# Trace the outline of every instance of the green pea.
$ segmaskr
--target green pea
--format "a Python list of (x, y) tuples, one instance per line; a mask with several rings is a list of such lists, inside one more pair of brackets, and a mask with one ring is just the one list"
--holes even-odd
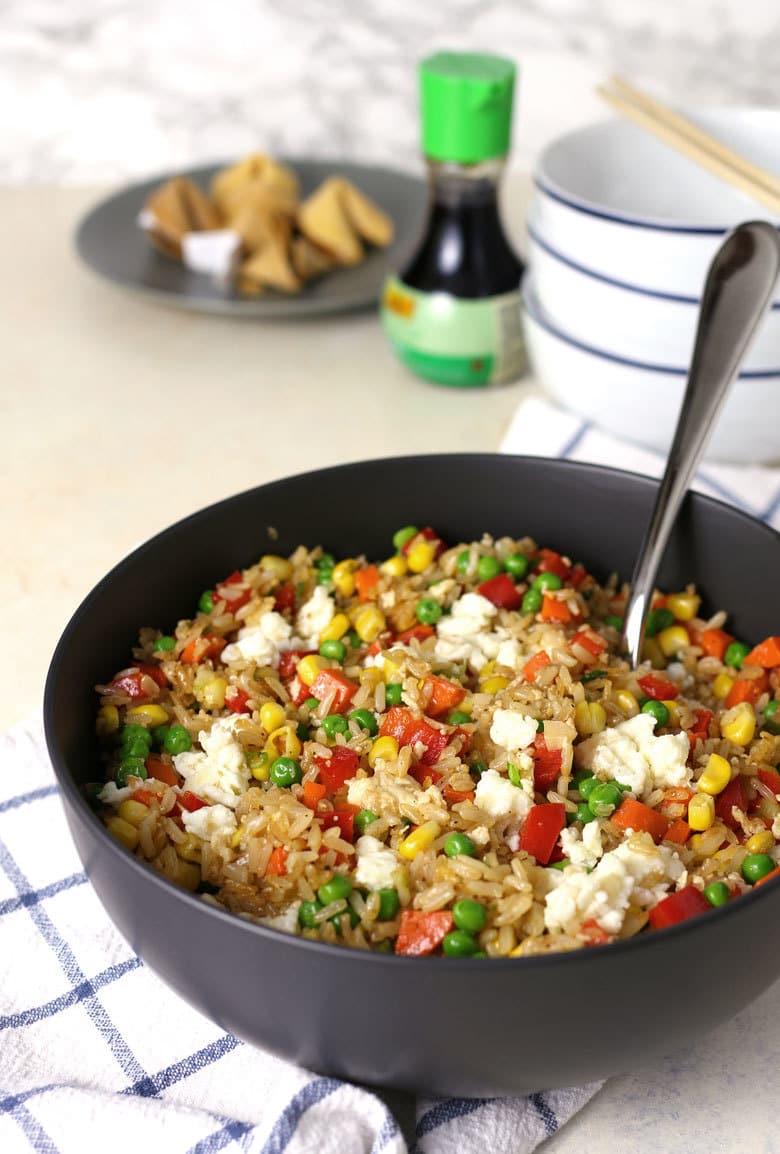
[(164, 747), (166, 738), (170, 730), (169, 725), (160, 725), (151, 731), (154, 743), (158, 749), (162, 750)]
[(656, 728), (660, 728), (666, 726), (669, 721), (669, 711), (666, 705), (661, 701), (651, 699), (643, 704), (641, 708), (641, 712), (653, 716), (656, 720)]
[(780, 735), (780, 720), (775, 720), (780, 703), (775, 699), (769, 701), (763, 710), (764, 720), (763, 728), (773, 735)]
[(380, 901), (378, 919), (383, 921), (390, 920), (395, 917), (398, 911), (400, 903), (397, 891), (392, 888), (387, 888), (378, 890)]
[(202, 593), (198, 602), (198, 609), (205, 614), (209, 614), (213, 612), (214, 606), (214, 595), (213, 591), (207, 590)]
[(388, 683), (385, 688), (385, 700), (387, 705), (392, 706), (401, 705), (403, 697), (403, 689), (401, 683)]
[(485, 582), (490, 580), (497, 576), (502, 570), (502, 564), (496, 557), (489, 555), (479, 557), (477, 564), (477, 577), (480, 582)]
[(363, 809), (356, 814), (354, 818), (354, 825), (357, 831), (360, 836), (364, 835), (368, 826), (378, 820), (378, 815), (372, 811), (367, 809)]
[(355, 630), (349, 630), (345, 636), (351, 649), (360, 649), (363, 643)]
[(603, 670), (593, 670), (583, 673), (580, 680), (584, 683), (605, 678), (607, 675), (607, 671)]
[(191, 750), (192, 744), (192, 740), (187, 729), (180, 725), (175, 725), (170, 727), (169, 731), (165, 738), (164, 747), (167, 752), (172, 755), (176, 755)]
[(333, 567), (330, 568), (321, 566), (318, 570), (317, 585), (326, 586), (332, 584), (333, 574)]
[(446, 720), (447, 724), (457, 726), (470, 723), (472, 720), (471, 715), (462, 710), (453, 710), (448, 716)]
[(604, 620), (604, 624), (616, 630), (621, 631), (623, 627), (624, 621), (623, 617), (616, 615), (607, 615)]
[(549, 863), (546, 868), (554, 869), (562, 871), (569, 865), (571, 864), (569, 859), (564, 858), (559, 861), (554, 863)]
[(342, 715), (328, 715), (321, 721), (321, 726), (329, 740), (334, 740), (338, 733), (344, 734), (349, 731), (349, 726), (347, 721)]
[(374, 715), (369, 709), (358, 709), (352, 711), (348, 716), (350, 721), (354, 721), (362, 729), (367, 731), (370, 736), (376, 735), (378, 731), (378, 725)]
[(319, 653), (322, 657), (342, 663), (347, 655), (347, 646), (340, 640), (332, 640), (324, 640), (319, 647)]
[(767, 854), (760, 853), (758, 854), (751, 854), (746, 857), (742, 864), (741, 870), (743, 878), (753, 885), (775, 869), (775, 861)]
[(338, 933), (341, 934), (341, 920), (345, 914), (349, 917), (350, 926), (354, 928), (361, 919), (353, 907), (348, 906), (346, 910), (332, 916), (329, 920), (335, 924)]
[(731, 892), (727, 884), (722, 881), (717, 881), (705, 886), (703, 892), (705, 899), (714, 907), (724, 906), (731, 899)]
[(504, 562), (504, 569), (516, 580), (520, 580), (524, 578), (529, 568), (529, 561), (527, 557), (521, 553), (516, 553), (508, 556)]
[(576, 815), (576, 820), (580, 822), (584, 825), (596, 819), (586, 800), (577, 804)]
[(467, 932), (462, 930), (453, 930), (444, 937), (442, 944), (443, 951), (446, 956), (455, 957), (466, 957), (471, 956), (478, 950), (478, 944), (473, 936)]
[(288, 788), (295, 784), (300, 783), (302, 779), (302, 771), (300, 762), (291, 757), (283, 756), (275, 759), (270, 766), (269, 777), (273, 784), (281, 788)]
[(479, 759), (476, 759), (470, 763), (469, 769), (470, 775), (478, 779), (487, 771), (487, 764), (483, 761)]
[(461, 855), (471, 857), (475, 856), (476, 852), (475, 844), (469, 836), (460, 832), (454, 832), (448, 836), (444, 844), (444, 851), (445, 855), (451, 858)]
[(582, 798), (587, 801), (592, 791), (599, 783), (598, 779), (586, 771), (580, 771), (582, 775), (577, 774), (574, 779), (574, 783)]
[(486, 952), (481, 950), (477, 950), (472, 954), (472, 958), (487, 958), (488, 956)]
[(645, 636), (652, 637), (662, 630), (671, 626), (674, 622), (674, 614), (667, 608), (650, 609), (647, 618), (645, 632)]
[(310, 712), (314, 710), (318, 707), (319, 703), (318, 699), (314, 697), (309, 697), (304, 701), (304, 705)]
[(436, 599), (432, 598), (423, 598), (417, 603), (416, 612), (417, 619), (423, 624), (430, 625), (435, 625), (442, 615), (442, 607)]
[(541, 609), (543, 600), (543, 595), (541, 590), (535, 587), (528, 590), (525, 594), (522, 601), (521, 608), (523, 613), (536, 613)]
[(123, 759), (128, 758), (139, 758), (143, 761), (148, 756), (151, 744), (151, 734), (149, 734), (149, 742), (139, 737), (131, 737), (127, 740), (123, 740), (120, 749), (120, 754)]
[(397, 530), (392, 537), (392, 543), (397, 552), (401, 552), (403, 548), (419, 531), (417, 527), (412, 525), (408, 525)]
[(334, 901), (346, 899), (352, 891), (352, 882), (346, 875), (335, 873), (328, 882), (322, 884), (317, 891), (317, 896), (323, 905), (327, 905)]
[(455, 902), (452, 908), (453, 919), (456, 927), (475, 935), (484, 929), (487, 921), (487, 913), (485, 907), (479, 902), (469, 899), (462, 899)]
[(154, 642), (153, 651), (171, 652), (175, 647), (176, 642), (174, 637), (167, 635), (162, 635)]
[(522, 778), (520, 770), (514, 763), (508, 762), (507, 765), (507, 774), (510, 782), (515, 786), (519, 787), (521, 786)]
[(313, 562), (314, 567), (321, 569), (323, 568), (332, 570), (335, 565), (335, 557), (331, 554), (327, 552), (323, 552), (319, 559)]
[(608, 817), (620, 804), (622, 800), (622, 792), (615, 783), (610, 781), (599, 783), (591, 789), (587, 801), (588, 807), (594, 816), (600, 818)]
[(751, 651), (751, 647), (739, 641), (736, 641), (729, 644), (725, 651), (724, 658), (724, 664), (733, 668), (740, 669), (745, 659)]
[(123, 747), (137, 740), (144, 743), (147, 749), (151, 746), (153, 738), (151, 732), (145, 727), (135, 723), (129, 723), (123, 726), (120, 735), (120, 744)]
[(537, 576), (533, 583), (533, 588), (538, 590), (553, 591), (562, 588), (563, 582), (561, 578), (558, 574), (551, 572), (543, 572)]
[(296, 725), (296, 735), (301, 742), (308, 740), (310, 733), (310, 728), (305, 722), (301, 721)]
[(536, 731), (539, 735), (544, 732), (544, 721), (541, 719), (537, 720), (537, 725)]
[(315, 920), (315, 916), (323, 907), (320, 901), (302, 901), (298, 911), (298, 921), (302, 928), (315, 928), (319, 925)]
[(114, 781), (118, 788), (122, 788), (126, 786), (129, 777), (136, 777), (143, 780), (147, 778), (148, 774), (142, 759), (135, 757), (129, 757), (122, 760), (115, 773)]
[(468, 570), (471, 558), (471, 553), (469, 549), (465, 549), (457, 555), (456, 564), (457, 571), (462, 574), (465, 574)]

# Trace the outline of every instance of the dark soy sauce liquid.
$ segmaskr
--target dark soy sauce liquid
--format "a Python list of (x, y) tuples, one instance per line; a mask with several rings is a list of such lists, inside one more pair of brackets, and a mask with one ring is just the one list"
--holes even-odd
[(445, 187), (435, 187), (424, 239), (420, 247), (401, 276), (401, 280), (410, 287), (426, 293), (444, 292), (460, 298), (483, 298), (518, 291), (525, 266), (512, 249), (505, 235), (499, 215), (495, 183), (489, 180), (469, 181), (448, 180)]

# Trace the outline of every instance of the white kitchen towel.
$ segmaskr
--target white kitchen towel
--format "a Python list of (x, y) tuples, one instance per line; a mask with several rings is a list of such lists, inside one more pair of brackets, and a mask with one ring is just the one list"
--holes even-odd
[[(591, 462), (660, 477), (666, 459), (659, 454), (635, 444), (618, 439), (575, 414), (560, 408), (538, 395), (530, 395), (520, 403), (501, 444), (502, 452)], [(697, 490), (738, 507), (780, 529), (780, 468), (719, 464), (705, 460), (698, 472), (694, 485)]]
[[(0, 736), (0, 1152), (75, 1154), (103, 1150), (118, 1153), (212, 1154), (224, 1150), (255, 1154), (430, 1154), (527, 1154), (552, 1134), (596, 1092), (599, 1084), (514, 1098), (417, 1100), (377, 1093), (302, 1070), (237, 1040), (187, 1005), (146, 967), (114, 928), (89, 883), (72, 844), (38, 718)], [(408, 1140), (397, 1121), (404, 1116)]]

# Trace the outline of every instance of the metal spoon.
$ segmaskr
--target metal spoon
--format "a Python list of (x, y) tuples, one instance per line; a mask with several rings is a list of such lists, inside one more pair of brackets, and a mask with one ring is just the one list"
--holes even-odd
[(743, 223), (730, 234), (712, 260), (705, 283), (690, 371), (676, 429), (651, 518), (633, 573), (623, 629), (623, 645), (634, 668), (639, 662), (656, 574), (681, 503), (694, 476), (730, 386), (770, 301), (780, 270), (780, 236), (776, 228), (764, 221)]

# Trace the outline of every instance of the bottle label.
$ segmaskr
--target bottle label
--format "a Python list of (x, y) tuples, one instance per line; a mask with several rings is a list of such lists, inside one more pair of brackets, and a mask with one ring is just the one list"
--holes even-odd
[(424, 293), (409, 287), (394, 276), (386, 282), (382, 300), (382, 318), (386, 333), (399, 359), (411, 370), (425, 379), (457, 387), (483, 386), (511, 381), (522, 375), (526, 367), (526, 356), (521, 321), (521, 299), (519, 290), (488, 298), (464, 299), (441, 293)]

